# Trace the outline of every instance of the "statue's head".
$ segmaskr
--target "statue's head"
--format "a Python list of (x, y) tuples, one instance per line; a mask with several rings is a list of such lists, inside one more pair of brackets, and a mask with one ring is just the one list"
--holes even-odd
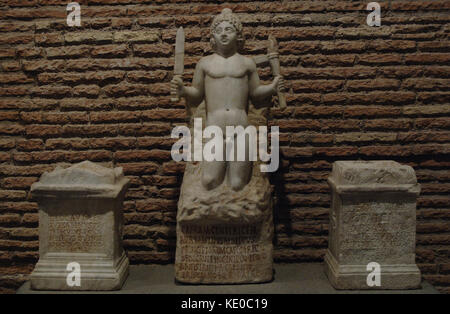
[[(218, 45), (223, 44), (232, 44), (236, 43), (238, 50), (242, 50), (245, 40), (242, 33), (242, 25), (238, 17), (234, 14), (230, 8), (224, 8), (221, 13), (214, 18), (210, 28), (211, 40), (211, 44), (214, 51), (216, 50)], [(222, 36), (224, 39), (223, 43), (221, 40)]]

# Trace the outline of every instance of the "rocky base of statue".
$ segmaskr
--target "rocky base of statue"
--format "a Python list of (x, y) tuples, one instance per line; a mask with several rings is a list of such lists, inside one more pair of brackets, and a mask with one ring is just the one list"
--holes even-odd
[[(74, 254), (71, 256), (65, 253), (63, 259), (59, 256), (53, 256), (49, 254), (45, 257), (39, 260), (31, 276), (31, 289), (36, 290), (66, 290), (97, 291), (120, 290), (129, 274), (129, 261), (124, 251), (121, 258), (114, 263), (111, 259), (100, 255), (90, 254)], [(77, 281), (76, 268), (66, 269), (75, 260), (79, 265), (79, 281)]]
[(259, 163), (254, 163), (252, 177), (249, 183), (240, 191), (233, 191), (227, 184), (227, 177), (220, 187), (208, 191), (200, 184), (193, 184), (193, 182), (201, 182), (201, 163), (188, 163), (184, 175), (178, 207), (177, 222), (177, 243), (175, 267), (175, 277), (178, 282), (196, 284), (235, 284), (269, 282), (273, 279), (273, 244), (272, 189), (269, 182), (267, 174), (259, 172)]

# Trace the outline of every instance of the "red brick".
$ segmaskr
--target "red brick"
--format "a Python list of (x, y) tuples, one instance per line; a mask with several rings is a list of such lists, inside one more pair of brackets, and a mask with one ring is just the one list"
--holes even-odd
[(26, 191), (16, 190), (0, 190), (0, 199), (4, 201), (23, 200), (25, 200), (27, 195), (27, 193)]
[(45, 49), (46, 54), (48, 59), (65, 58), (71, 58), (84, 57), (88, 56), (91, 50), (91, 47), (87, 46), (70, 46), (66, 47), (54, 47)]
[(352, 54), (343, 54), (341, 55), (306, 55), (301, 57), (300, 61), (302, 65), (306, 67), (315, 66), (321, 67), (328, 66), (351, 66), (355, 63), (356, 55)]
[(167, 162), (163, 164), (163, 174), (166, 175), (171, 175), (183, 173), (185, 168), (185, 164), (184, 163), (171, 161), (172, 162)]
[(137, 136), (135, 135), (141, 136), (161, 134), (170, 134), (171, 128), (169, 125), (162, 123), (150, 123), (138, 124), (128, 123), (119, 125), (119, 134), (127, 136)]
[(20, 215), (16, 214), (2, 214), (4, 215), (0, 215), (0, 226), (11, 226), (18, 225), (20, 222)]
[(71, 150), (87, 149), (90, 147), (88, 139), (85, 139), (76, 138), (72, 139), (49, 139), (45, 141), (45, 149), (50, 150), (62, 150), (60, 149)]
[(0, 180), (0, 186), (5, 189), (26, 189), (30, 188), (33, 183), (39, 180), (35, 177), (8, 177), (10, 178), (5, 178)]
[(35, 35), (35, 42), (37, 45), (48, 46), (56, 46), (61, 45), (64, 43), (64, 39), (62, 34), (60, 33), (41, 33)]
[(280, 54), (297, 54), (312, 53), (318, 51), (320, 45), (318, 42), (310, 41), (311, 42), (305, 41), (300, 42), (294, 41), (290, 41), (288, 42), (281, 42), (279, 45), (279, 50)]
[(297, 147), (281, 147), (280, 150), (283, 157), (288, 158), (292, 158), (311, 157), (313, 154), (313, 148), (309, 147), (305, 148)]
[(159, 82), (163, 81), (166, 77), (168, 72), (160, 70), (155, 70), (157, 71), (129, 71), (127, 74), (127, 79), (132, 82)]
[(0, 88), (0, 96), (24, 96), (29, 94), (29, 88), (28, 88), (24, 86), (12, 86), (10, 87), (4, 87)]
[(100, 93), (101, 89), (96, 85), (91, 84), (93, 85), (81, 85), (77, 86), (72, 89), (73, 96), (78, 97), (84, 97), (93, 98), (97, 97)]
[(27, 44), (33, 41), (34, 38), (32, 34), (15, 33), (11, 33), (7, 35), (2, 34), (0, 38), (0, 44), (3, 45), (12, 45), (23, 44)]
[(447, 51), (450, 47), (450, 42), (448, 41), (428, 41), (426, 42), (418, 42), (418, 49), (423, 52), (443, 52)]
[(121, 149), (132, 148), (136, 146), (136, 139), (134, 138), (103, 138), (99, 139), (92, 139), (89, 141), (92, 148), (118, 149)]
[(25, 151), (42, 150), (44, 146), (43, 143), (44, 142), (40, 139), (33, 139), (31, 140), (18, 140), (17, 143), (17, 149), (21, 151)]
[(56, 136), (60, 134), (61, 134), (61, 126), (47, 125), (31, 125), (26, 127), (26, 132), (27, 136), (34, 137), (43, 137)]
[(368, 146), (360, 147), (359, 152), (361, 155), (373, 157), (375, 156), (392, 157), (405, 156), (409, 156), (412, 154), (412, 150), (413, 148), (409, 146), (402, 146), (398, 145), (394, 146), (383, 146), (379, 145), (381, 146)]
[(450, 118), (444, 117), (442, 118), (419, 118), (415, 119), (415, 127), (421, 129), (438, 129), (436, 128), (443, 129), (449, 129), (450, 127)]
[(94, 112), (90, 114), (90, 119), (92, 123), (97, 123), (118, 122), (131, 122), (138, 121), (142, 113), (138, 112), (128, 111), (112, 111), (110, 112)]
[(417, 54), (409, 54), (405, 55), (405, 63), (408, 64), (445, 64), (449, 62), (450, 60), (450, 56), (449, 54), (441, 53), (419, 53)]
[(402, 58), (400, 55), (396, 54), (369, 54), (365, 55), (362, 55), (358, 56), (358, 62), (359, 64), (375, 66), (373, 65), (382, 65), (401, 64), (402, 62)]
[(287, 205), (291, 205), (308, 206), (306, 207), (313, 206), (328, 206), (330, 203), (330, 199), (329, 195), (323, 194), (288, 194), (286, 197), (286, 201)]
[(335, 134), (335, 139), (336, 143), (361, 143), (382, 142), (394, 142), (397, 138), (397, 133), (371, 132), (366, 133), (356, 132), (349, 133)]
[(111, 110), (114, 105), (114, 100), (108, 99), (74, 99), (66, 98), (61, 101), (61, 110), (65, 111), (78, 110), (88, 110), (92, 111), (99, 110)]
[(400, 83), (398, 80), (388, 79), (377, 79), (373, 80), (351, 80), (347, 82), (347, 90), (352, 91), (357, 91), (378, 90), (395, 90), (399, 87)]
[(0, 48), (0, 58), (14, 58), (16, 54), (16, 50), (13, 48)]
[(291, 81), (291, 85), (294, 92), (331, 92), (336, 91), (342, 88), (344, 84), (344, 81), (332, 80), (303, 80), (299, 81)]
[(151, 160), (155, 159), (162, 160), (169, 160), (171, 159), (171, 155), (170, 151), (161, 150), (157, 149), (152, 149), (154, 150), (143, 150), (123, 151), (119, 151), (115, 153), (114, 154), (114, 158), (119, 161), (130, 161)]
[(8, 111), (6, 112), (2, 112), (1, 116), (0, 117), (0, 121), (18, 121), (20, 116), (18, 111)]
[(364, 122), (364, 128), (368, 130), (406, 130), (411, 128), (412, 126), (413, 121), (412, 120), (402, 119), (376, 119), (374, 120), (369, 120)]
[(173, 53), (173, 46), (168, 44), (135, 44), (137, 45), (133, 45), (133, 50), (135, 55), (137, 56), (146, 57), (165, 56), (170, 57)]
[(16, 32), (33, 31), (34, 27), (34, 23), (32, 22), (25, 22), (23, 21), (19, 23), (15, 22), (1, 22), (0, 25), (0, 31), (5, 32)]
[(447, 1), (395, 1), (397, 2), (391, 4), (390, 9), (394, 11), (408, 11), (429, 10), (438, 10), (449, 9), (450, 7), (450, 6)]
[(390, 78), (401, 78), (418, 77), (423, 75), (424, 71), (423, 67), (419, 66), (388, 66), (386, 67), (382, 67), (377, 70), (382, 76)]
[(404, 51), (411, 51), (415, 50), (416, 45), (415, 41), (397, 40), (371, 40), (368, 44), (368, 49), (372, 49), (376, 51), (397, 51), (395, 52)]
[(327, 144), (332, 143), (334, 139), (334, 135), (333, 134), (313, 133), (306, 132), (302, 132), (300, 133), (293, 134), (290, 138), (291, 143), (294, 144), (303, 144), (307, 143), (314, 144)]
[(154, 199), (145, 199), (147, 200), (142, 200), (136, 201), (136, 209), (138, 212), (159, 211), (157, 210), (166, 211), (172, 209), (176, 209), (177, 204), (176, 200)]
[(128, 46), (124, 45), (102, 45), (104, 46), (100, 46), (94, 47), (91, 51), (91, 55), (94, 57), (117, 57), (119, 58), (124, 57), (129, 53), (128, 48)]
[(183, 120), (187, 118), (186, 114), (186, 110), (182, 109), (156, 109), (152, 110), (147, 110), (142, 112), (142, 118), (145, 120)]
[(4, 125), (0, 125), (0, 135), (21, 135), (23, 134), (25, 129), (23, 126), (15, 124), (8, 124)]
[(71, 94), (72, 90), (70, 87), (66, 86), (47, 86), (43, 87), (35, 87), (31, 88), (30, 93), (34, 96), (44, 97), (55, 98), (61, 98), (65, 96), (67, 96)]
[(72, 163), (86, 161), (84, 160), (99, 161), (111, 161), (112, 159), (112, 153), (108, 151), (103, 151), (100, 150), (96, 151), (76, 151), (66, 152), (64, 155), (64, 160)]
[(0, 162), (9, 162), (11, 159), (11, 155), (8, 153), (0, 152)]
[(34, 58), (41, 57), (43, 53), (43, 49), (39, 48), (22, 47), (17, 49), (17, 55), (23, 58), (30, 58), (28, 59)]
[(122, 28), (126, 28), (131, 27), (132, 23), (133, 25), (133, 20), (129, 18), (113, 18), (111, 21), (111, 26), (114, 28), (118, 28), (118, 29)]
[(352, 156), (356, 155), (358, 151), (358, 147), (351, 147), (344, 146), (340, 147), (318, 147), (314, 148), (314, 154), (316, 155), (331, 156), (340, 156), (338, 157), (347, 156)]
[(19, 62), (17, 61), (5, 61), (1, 63), (1, 67), (3, 70), (4, 71), (10, 72), (15, 71), (19, 71), (21, 68), (21, 66)]
[(61, 60), (57, 60), (47, 61), (40, 60), (38, 61), (22, 61), (24, 71), (37, 72), (50, 71), (52, 72), (57, 71), (61, 71), (63, 70), (65, 66), (65, 62)]
[(402, 85), (404, 89), (419, 90), (445, 90), (449, 87), (450, 80), (446, 79), (440, 79), (420, 78), (417, 78), (413, 79), (408, 79), (404, 81)]
[(11, 149), (15, 147), (16, 143), (14, 139), (6, 138), (0, 138), (0, 149), (2, 150), (6, 150)]
[(380, 117), (384, 116), (388, 117), (399, 116), (402, 114), (402, 109), (397, 107), (375, 106), (353, 106), (351, 107), (347, 107), (344, 111), (344, 118), (367, 117)]
[(159, 167), (156, 163), (152, 162), (140, 162), (138, 163), (117, 163), (117, 166), (122, 167), (125, 174), (127, 175), (136, 174), (140, 175), (141, 174), (150, 174), (156, 172), (156, 171)]

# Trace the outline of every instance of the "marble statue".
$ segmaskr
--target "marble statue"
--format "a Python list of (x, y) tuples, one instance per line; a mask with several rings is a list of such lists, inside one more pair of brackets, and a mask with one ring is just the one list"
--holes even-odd
[(218, 126), (223, 134), (227, 134), (224, 140), (223, 160), (195, 162), (187, 162), (178, 205), (177, 224), (176, 278), (179, 282), (190, 283), (242, 283), (270, 281), (273, 277), (272, 264), (272, 243), (273, 231), (272, 208), (272, 189), (266, 173), (262, 173), (255, 165), (261, 161), (249, 160), (249, 138), (245, 140), (245, 160), (227, 159), (225, 146), (232, 142), (236, 153), (238, 143), (226, 131), (229, 126), (246, 128), (250, 125), (263, 125), (267, 123), (262, 112), (273, 96), (279, 94), (279, 106), (285, 106), (285, 101), (281, 94), (284, 88), (283, 78), (279, 75), (278, 55), (273, 44), (269, 47), (269, 54), (265, 58), (270, 62), (275, 78), (271, 84), (261, 85), (255, 60), (239, 53), (244, 43), (241, 21), (230, 9), (225, 9), (214, 18), (210, 29), (211, 43), (214, 53), (202, 58), (196, 66), (191, 86), (185, 86), (182, 79), (183, 67), (183, 47), (184, 35), (182, 30), (178, 30), (175, 51), (175, 64), (174, 77), (171, 83), (171, 93), (175, 101), (181, 98), (185, 98), (188, 110), (196, 109), (194, 116), (204, 119), (203, 126)]
[[(181, 97), (185, 97), (189, 106), (197, 106), (204, 100), (206, 105), (206, 126), (220, 126), (224, 135), (226, 126), (241, 126), (245, 128), (249, 125), (247, 114), (249, 100), (256, 105), (266, 98), (275, 94), (283, 89), (283, 79), (278, 75), (270, 85), (261, 85), (254, 60), (238, 53), (238, 49), (243, 46), (244, 42), (242, 31), (242, 24), (230, 9), (224, 9), (221, 14), (215, 17), (211, 26), (211, 43), (214, 53), (201, 59), (195, 69), (192, 86), (184, 86), (181, 75), (175, 75), (172, 81), (172, 92)], [(224, 155), (224, 161), (205, 161), (203, 165), (202, 179), (201, 181), (204, 187), (209, 190), (216, 188), (222, 183), (227, 172), (228, 184), (236, 191), (241, 190), (249, 181), (253, 163), (247, 159), (243, 161), (226, 161)], [(248, 142), (245, 149), (248, 150)]]

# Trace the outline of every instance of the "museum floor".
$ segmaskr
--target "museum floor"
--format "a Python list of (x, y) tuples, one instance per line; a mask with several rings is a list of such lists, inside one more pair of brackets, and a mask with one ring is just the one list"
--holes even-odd
[[(436, 294), (439, 292), (427, 282), (422, 282), (422, 288), (417, 290), (397, 290), (355, 291), (339, 291), (334, 289), (329, 283), (323, 270), (323, 264), (315, 263), (306, 263), (302, 264), (275, 264), (275, 280), (269, 283), (263, 284), (233, 285), (182, 285), (174, 282), (174, 265), (132, 265), (130, 268), (130, 274), (121, 291), (95, 292), (88, 293), (112, 293), (133, 294), (137, 293), (146, 294), (312, 294), (337, 294), (360, 293), (380, 293), (403, 294)], [(21, 294), (38, 293), (49, 293), (48, 291), (34, 291), (30, 290), (30, 283), (27, 282), (18, 289), (17, 293)], [(62, 292), (52, 291), (50, 293), (61, 293)]]

